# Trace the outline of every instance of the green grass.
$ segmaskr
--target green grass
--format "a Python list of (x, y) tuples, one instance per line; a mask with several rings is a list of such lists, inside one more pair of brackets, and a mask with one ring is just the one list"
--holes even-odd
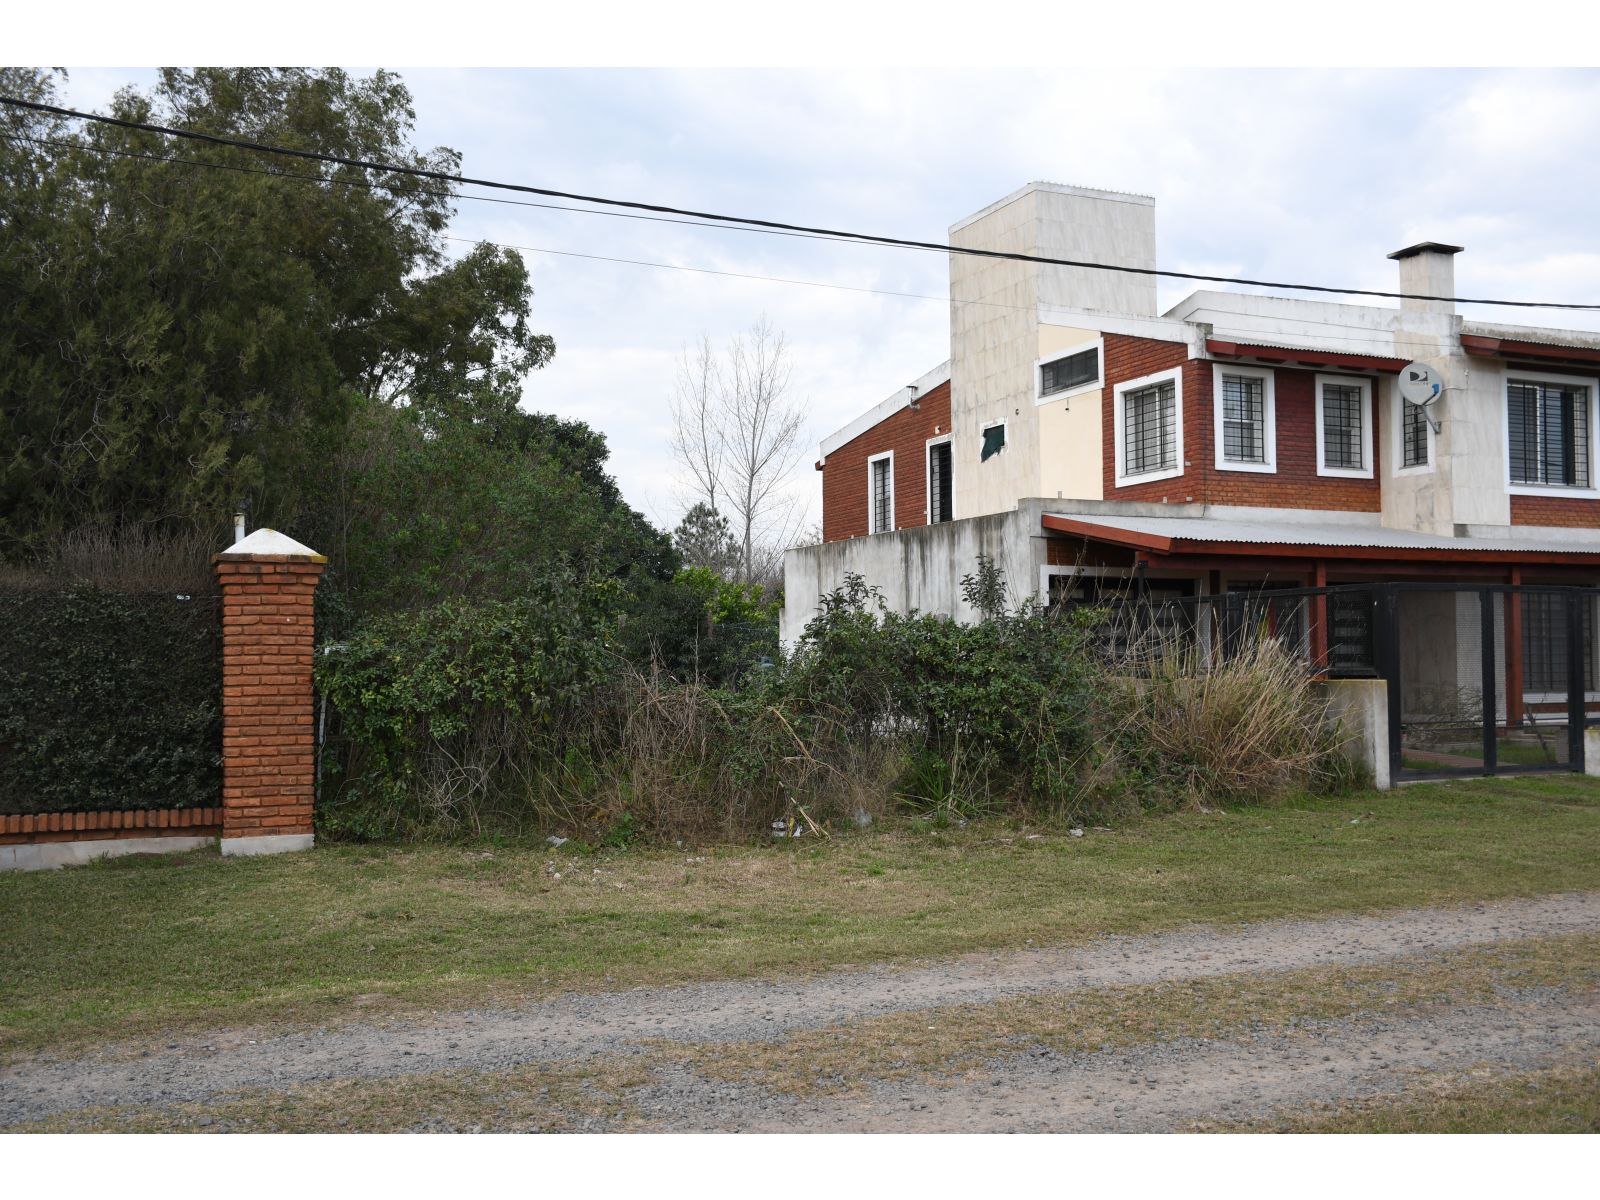
[(149, 1038), (180, 1028), (314, 1023), (442, 1005), (497, 1003), (556, 991), (806, 971), (847, 963), (921, 958), (1210, 922), (1214, 923), (1600, 888), (1600, 782), (1563, 775), (1408, 786), (1391, 793), (1293, 801), (1281, 807), (1145, 818), (1079, 838), (999, 823), (920, 832), (905, 826), (786, 845), (574, 854), (537, 847), (327, 846), (309, 854), (225, 862), (212, 853), (114, 861), (56, 872), (0, 875), (0, 1046), (9, 1054), (112, 1037)]

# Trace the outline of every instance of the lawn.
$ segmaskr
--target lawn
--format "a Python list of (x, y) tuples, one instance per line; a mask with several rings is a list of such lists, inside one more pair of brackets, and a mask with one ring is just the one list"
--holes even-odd
[(585, 854), (536, 846), (326, 846), (308, 854), (226, 862), (212, 853), (107, 862), (58, 872), (0, 875), (0, 1046), (8, 1055), (107, 1037), (152, 1038), (179, 1028), (317, 1023), (443, 1005), (500, 1003), (557, 991), (815, 970), (846, 963), (923, 958), (1179, 926), (1600, 888), (1600, 782), (1563, 776), (1462, 780), (1334, 799), (1300, 799), (1278, 807), (1143, 818), (1071, 838), (1066, 829), (987, 822), (953, 830), (901, 824), (815, 842)]

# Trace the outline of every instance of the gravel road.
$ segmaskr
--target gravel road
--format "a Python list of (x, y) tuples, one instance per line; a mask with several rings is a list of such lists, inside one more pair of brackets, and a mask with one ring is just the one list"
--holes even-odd
[[(252, 1088), (281, 1089), (322, 1080), (383, 1077), (449, 1070), (487, 1071), (622, 1052), (641, 1039), (706, 1042), (779, 1039), (788, 1031), (892, 1012), (1106, 986), (1173, 981), (1234, 972), (1272, 972), (1324, 965), (1370, 963), (1522, 938), (1600, 931), (1600, 892), (1380, 915), (1195, 928), (1138, 938), (1109, 938), (1073, 948), (986, 954), (912, 967), (841, 971), (794, 980), (746, 981), (568, 996), (519, 1008), (442, 1012), (398, 1025), (350, 1025), (271, 1036), (221, 1031), (142, 1052), (122, 1046), (84, 1057), (17, 1061), (0, 1070), (0, 1128), (94, 1105), (167, 1105)], [(1360, 1093), (1376, 1077), (1405, 1065), (1436, 1069), (1480, 1061), (1529, 1065), (1600, 1043), (1598, 1014), (1581, 1000), (1551, 996), (1539, 1004), (1453, 1012), (1445, 1029), (1397, 1019), (1384, 1025), (1333, 1023), (1313, 1046), (1285, 1037), (1218, 1043), (1169, 1043), (1071, 1059), (1019, 1058), (980, 1096), (969, 1087), (891, 1086), (866, 1101), (806, 1103), (693, 1080), (667, 1081), (637, 1097), (652, 1121), (680, 1128), (1047, 1129), (1162, 1128), (1188, 1118), (1249, 1115), (1274, 1096), (1331, 1099)]]

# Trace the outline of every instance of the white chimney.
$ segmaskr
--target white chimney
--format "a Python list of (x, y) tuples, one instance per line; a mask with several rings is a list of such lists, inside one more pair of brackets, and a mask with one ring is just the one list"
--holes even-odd
[(1412, 296), (1436, 297), (1440, 299), (1402, 299), (1401, 310), (1449, 315), (1455, 312), (1453, 300), (1455, 293), (1453, 258), (1463, 247), (1434, 242), (1423, 242), (1394, 252), (1386, 256), (1399, 262), (1399, 292)]

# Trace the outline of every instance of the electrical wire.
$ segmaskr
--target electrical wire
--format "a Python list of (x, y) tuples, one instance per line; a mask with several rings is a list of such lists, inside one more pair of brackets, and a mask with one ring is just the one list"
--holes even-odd
[(97, 114), (0, 95), (0, 104), (133, 130), (251, 151), (461, 185), (524, 193), (646, 213), (692, 218), (726, 227), (744, 227), (767, 232), (807, 234), (873, 245), (894, 246), (943, 253), (1201, 282), (1390, 299), (1412, 299), (1490, 306), (1600, 311), (1600, 304), (1450, 297), (1214, 275), (1091, 262), (883, 236), (585, 194), (304, 150)]

